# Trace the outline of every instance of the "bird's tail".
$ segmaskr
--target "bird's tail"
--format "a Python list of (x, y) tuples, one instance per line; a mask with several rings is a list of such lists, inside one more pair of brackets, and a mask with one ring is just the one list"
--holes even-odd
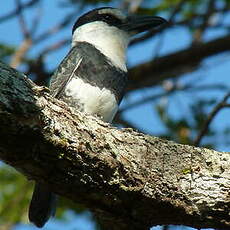
[(44, 225), (50, 217), (55, 215), (56, 208), (56, 204), (57, 196), (53, 193), (44, 185), (37, 183), (35, 185), (33, 194), (29, 209), (29, 218), (30, 222), (34, 223), (37, 227), (43, 227)]

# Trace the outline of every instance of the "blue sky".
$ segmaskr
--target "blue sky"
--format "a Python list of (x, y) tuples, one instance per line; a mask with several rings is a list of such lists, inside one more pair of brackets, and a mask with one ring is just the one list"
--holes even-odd
[[(165, 54), (180, 49), (184, 48), (190, 43), (190, 37), (189, 32), (185, 29), (175, 28), (169, 32), (164, 33), (163, 36), (157, 37), (140, 45), (135, 46), (130, 48), (128, 52), (128, 65), (132, 66), (136, 64), (141, 63), (151, 58), (154, 54), (154, 52), (163, 39), (163, 44), (160, 50), (160, 54)], [(178, 82), (183, 85), (190, 82), (200, 85), (219, 83), (224, 84), (230, 89), (230, 82), (229, 78), (230, 66), (230, 57), (228, 53), (205, 60), (204, 67), (195, 73), (188, 74)], [(161, 123), (154, 109), (155, 102), (145, 104), (137, 107), (126, 112), (125, 117), (146, 132), (155, 135), (163, 132), (165, 128)], [(170, 113), (175, 117), (180, 117), (182, 110), (186, 112), (189, 120), (190, 106), (195, 98), (203, 96), (207, 98), (214, 97), (220, 99), (224, 96), (224, 92), (217, 91), (213, 92), (204, 91), (200, 93), (189, 93), (179, 92), (169, 99), (163, 97), (162, 104), (166, 99), (170, 105)], [(94, 224), (90, 221), (89, 213), (77, 216), (69, 211), (66, 215), (67, 222), (53, 221), (49, 222), (44, 229), (48, 230), (65, 228), (71, 230), (77, 229), (86, 230), (90, 230), (95, 228)], [(37, 33), (39, 34), (47, 28), (54, 26), (67, 12), (72, 12), (72, 8), (62, 8), (58, 7), (58, 1), (46, 1), (42, 14), (42, 20)], [(22, 42), (22, 38), (17, 19), (14, 19), (0, 25), (0, 42), (5, 42), (17, 46)], [(51, 39), (44, 41), (29, 52), (29, 56), (34, 57), (39, 50), (42, 50), (46, 47), (64, 37), (69, 39), (71, 35), (71, 28), (69, 27), (56, 35)], [(150, 88), (133, 93), (122, 103), (121, 108), (128, 103), (133, 102), (149, 95), (156, 94), (162, 91), (161, 86), (154, 88)], [(230, 127), (230, 110), (224, 109), (218, 116), (211, 125), (217, 130), (225, 128), (226, 126)], [(47, 56), (46, 61), (48, 68), (55, 68), (68, 51), (69, 47), (64, 48)], [(1, 16), (12, 10), (14, 4), (14, 0), (9, 0), (0, 2)], [(207, 40), (214, 38), (218, 35), (222, 35), (223, 31), (210, 32), (206, 36)], [(229, 147), (223, 144), (220, 137), (219, 143), (217, 149), (221, 151), (229, 151)], [(31, 230), (36, 228), (31, 226), (27, 227), (21, 224), (13, 230)], [(28, 20), (31, 16), (30, 10), (25, 13)], [(230, 16), (223, 20), (230, 21)], [(183, 227), (177, 228), (182, 230)]]

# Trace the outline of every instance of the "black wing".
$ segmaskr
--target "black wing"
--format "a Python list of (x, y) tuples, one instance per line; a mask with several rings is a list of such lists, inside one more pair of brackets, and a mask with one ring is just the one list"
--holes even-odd
[(105, 55), (104, 55), (92, 45), (88, 43), (84, 42), (79, 42), (76, 46), (72, 48), (68, 54), (60, 64), (51, 81), (50, 89), (53, 96), (59, 98), (61, 97), (64, 91), (65, 87), (72, 78), (80, 78), (86, 82), (91, 84), (100, 88), (105, 88), (111, 90), (115, 95), (119, 104), (122, 98), (127, 81), (127, 74), (123, 71), (116, 67), (112, 65)]
[(50, 90), (53, 97), (60, 98), (62, 94), (64, 91), (65, 87), (70, 80), (75, 76), (76, 77), (77, 68), (78, 68), (82, 60), (80, 52), (75, 52), (77, 51), (74, 46), (69, 52), (67, 55), (60, 64), (54, 74), (51, 79), (50, 86)]

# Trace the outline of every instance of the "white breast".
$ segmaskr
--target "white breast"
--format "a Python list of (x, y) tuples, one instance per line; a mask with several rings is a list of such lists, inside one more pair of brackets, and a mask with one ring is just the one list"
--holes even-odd
[(118, 109), (118, 105), (115, 97), (114, 94), (112, 94), (110, 90), (104, 88), (102, 89), (98, 88), (100, 87), (93, 86), (87, 83), (80, 79), (73, 78), (67, 85), (65, 91), (66, 95), (72, 97), (78, 101), (83, 105), (84, 109), (85, 112), (92, 115), (97, 115), (107, 122), (111, 122), (113, 119)]

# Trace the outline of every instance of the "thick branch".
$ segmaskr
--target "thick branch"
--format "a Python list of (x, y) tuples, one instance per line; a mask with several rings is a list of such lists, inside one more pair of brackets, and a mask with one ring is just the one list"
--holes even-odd
[(129, 129), (119, 130), (93, 117), (75, 112), (63, 103), (49, 96), (48, 92), (43, 88), (37, 87), (22, 75), (6, 66), (0, 63), (0, 158), (26, 175), (30, 178), (46, 184), (56, 193), (82, 203), (95, 212), (105, 218), (109, 216), (116, 219), (117, 223), (127, 223), (131, 229), (147, 229), (151, 226), (159, 224), (181, 224), (196, 227), (226, 229), (230, 229), (230, 218), (229, 214), (230, 202), (230, 154), (218, 152), (211, 150), (178, 144), (139, 133)]
[(131, 68), (129, 72), (130, 78), (133, 82), (129, 89), (138, 89), (144, 87), (149, 87), (155, 85), (164, 80), (169, 78), (178, 77), (183, 74), (191, 72), (195, 70), (205, 58), (218, 54), (222, 52), (230, 50), (230, 35), (210, 41), (206, 43), (202, 43), (198, 44), (186, 49), (161, 57), (149, 62), (139, 65), (135, 67)]

